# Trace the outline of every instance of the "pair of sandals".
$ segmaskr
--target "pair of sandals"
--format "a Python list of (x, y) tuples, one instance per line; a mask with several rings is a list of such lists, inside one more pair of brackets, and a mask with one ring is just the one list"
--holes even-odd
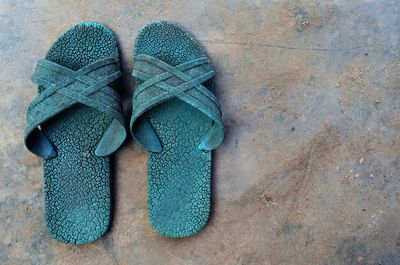
[[(38, 95), (28, 108), (25, 144), (29, 150), (44, 159), (45, 199), (45, 213), (48, 230), (54, 238), (64, 243), (79, 244), (89, 243), (99, 238), (107, 231), (111, 217), (110, 178), (110, 155), (120, 147), (127, 136), (127, 128), (123, 114), (120, 96), (109, 85), (121, 76), (117, 40), (109, 28), (97, 23), (83, 22), (73, 27), (59, 37), (49, 50), (45, 58), (39, 61), (31, 80), (38, 85)], [(162, 235), (170, 237), (186, 237), (194, 234), (204, 227), (208, 220), (210, 211), (211, 151), (220, 145), (224, 137), (224, 130), (221, 118), (221, 108), (212, 91), (212, 78), (214, 74), (207, 56), (193, 37), (177, 25), (163, 21), (155, 21), (145, 26), (138, 35), (133, 56), (136, 87), (132, 102), (133, 108), (129, 127), (133, 136), (140, 145), (149, 151), (148, 162), (148, 209), (150, 222), (154, 229)]]

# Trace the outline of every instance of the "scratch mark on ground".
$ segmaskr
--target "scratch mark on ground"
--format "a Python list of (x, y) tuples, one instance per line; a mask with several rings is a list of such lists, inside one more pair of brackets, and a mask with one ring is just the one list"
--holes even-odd
[(39, 20), (30, 22), (33, 24), (38, 23), (42, 23), (52, 21), (49, 19), (45, 19), (43, 20)]
[(200, 42), (221, 45), (236, 45), (240, 46), (257, 47), (262, 47), (273, 48), (291, 50), (307, 51), (324, 52), (344, 52), (368, 48), (382, 47), (384, 45), (366, 45), (358, 46), (347, 48), (340, 49), (318, 48), (308, 48), (296, 47), (279, 45), (271, 44), (262, 44), (258, 43), (242, 42), (232, 42), (216, 40), (200, 40)]

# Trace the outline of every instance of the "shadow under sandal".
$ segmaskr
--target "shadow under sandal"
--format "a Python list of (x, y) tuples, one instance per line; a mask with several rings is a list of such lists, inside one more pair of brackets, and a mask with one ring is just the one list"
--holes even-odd
[(176, 25), (163, 21), (157, 21), (149, 24), (142, 29), (137, 37), (134, 54), (134, 69), (133, 74), (136, 78), (137, 87), (133, 97), (133, 111), (130, 125), (133, 136), (145, 148), (149, 151), (148, 164), (148, 207), (150, 222), (154, 229), (162, 235), (172, 237), (185, 237), (193, 235), (204, 227), (208, 220), (210, 211), (211, 157), (211, 151), (220, 145), (224, 136), (224, 131), (221, 116), (220, 106), (217, 99), (210, 90), (214, 73), (204, 52), (195, 40), (185, 31)]
[(89, 243), (99, 238), (107, 231), (111, 217), (110, 192), (110, 160), (109, 155), (116, 151), (126, 138), (126, 133), (120, 97), (108, 84), (120, 77), (119, 64), (119, 54), (115, 37), (108, 27), (92, 22), (83, 22), (70, 29), (58, 38), (48, 52), (45, 59), (39, 61), (31, 79), (38, 85), (38, 94), (29, 107), (27, 115), (27, 125), (25, 135), (25, 144), (30, 151), (44, 158), (45, 200), (45, 213), (48, 230), (54, 238), (64, 243), (79, 244)]

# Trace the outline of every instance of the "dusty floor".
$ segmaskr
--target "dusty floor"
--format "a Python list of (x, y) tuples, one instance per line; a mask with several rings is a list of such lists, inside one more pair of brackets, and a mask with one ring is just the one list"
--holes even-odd
[[(0, 264), (263, 264), (267, 265), (400, 264), (400, 39), (400, 2), (393, 0), (320, 1), (316, 0), (280, 1), (84, 1), (44, 1), (0, 0), (0, 55), (2, 66), (0, 73), (1, 102), (0, 109)], [(60, 244), (47, 234), (44, 220), (42, 160), (25, 150), (22, 140), (27, 106), (35, 95), (35, 87), (29, 79), (37, 60), (42, 57), (59, 34), (80, 21), (91, 20), (105, 23), (118, 35), (123, 54), (125, 75), (119, 91), (125, 96), (126, 116), (130, 114), (130, 97), (132, 93), (131, 52), (138, 29), (155, 18), (176, 21), (194, 34), (208, 52), (217, 71), (217, 94), (222, 104), (227, 133), (224, 143), (214, 154), (214, 194), (213, 213), (207, 228), (194, 237), (182, 240), (173, 240), (160, 237), (149, 226), (146, 209), (146, 152), (129, 140), (115, 158), (115, 208), (113, 225), (104, 238), (92, 244), (78, 247)]]

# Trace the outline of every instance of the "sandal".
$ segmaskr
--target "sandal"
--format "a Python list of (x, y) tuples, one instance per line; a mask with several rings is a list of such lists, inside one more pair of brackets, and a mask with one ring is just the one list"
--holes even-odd
[(44, 158), (45, 202), (45, 215), (49, 233), (59, 241), (72, 244), (84, 244), (100, 238), (108, 228), (111, 216), (110, 187), (110, 155), (118, 149), (126, 137), (126, 132), (120, 96), (108, 85), (122, 75), (119, 69), (119, 53), (115, 36), (106, 26), (91, 22), (83, 22), (73, 27), (59, 37), (49, 50), (45, 58), (39, 61), (32, 77), (33, 82), (38, 85), (38, 94), (29, 107), (27, 115), (27, 123), (25, 135), (25, 144), (30, 151)]
[(150, 222), (154, 229), (162, 235), (170, 237), (185, 237), (193, 235), (204, 227), (209, 219), (210, 210), (211, 160), (211, 151), (220, 145), (224, 137), (224, 130), (221, 118), (220, 106), (217, 99), (211, 91), (213, 85), (211, 77), (215, 76), (208, 59), (198, 43), (185, 31), (176, 25), (163, 21), (155, 21), (144, 27), (140, 32), (135, 43), (133, 76), (135, 76), (137, 87), (133, 97), (133, 111), (130, 125), (133, 136), (143, 147), (149, 151), (148, 164), (148, 207)]

